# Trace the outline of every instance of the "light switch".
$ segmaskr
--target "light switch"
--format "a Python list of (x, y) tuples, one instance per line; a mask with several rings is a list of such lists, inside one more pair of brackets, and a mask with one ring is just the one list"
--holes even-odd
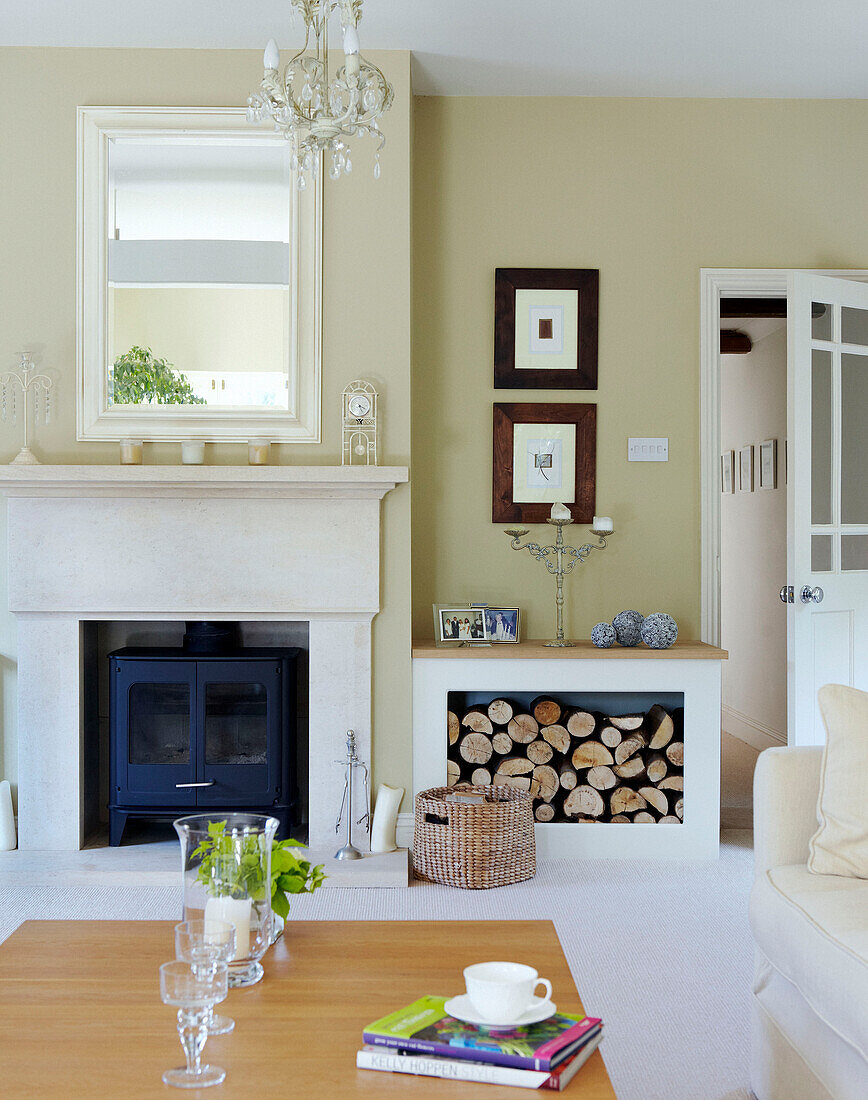
[(657, 462), (668, 462), (668, 437), (649, 437), (645, 438), (632, 437), (628, 438), (628, 461)]

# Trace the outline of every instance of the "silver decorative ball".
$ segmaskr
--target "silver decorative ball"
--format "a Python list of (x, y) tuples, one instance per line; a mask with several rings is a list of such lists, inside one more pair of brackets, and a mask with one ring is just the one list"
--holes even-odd
[(641, 639), (649, 648), (660, 649), (670, 648), (677, 638), (679, 628), (673, 617), (666, 613), (658, 612), (647, 616), (641, 626)]
[(593, 627), (591, 634), (591, 638), (593, 645), (599, 648), (609, 648), (613, 646), (616, 640), (616, 632), (614, 627), (609, 622), (600, 622)]
[(616, 635), (617, 642), (622, 646), (631, 647), (638, 645), (641, 636), (640, 631), (644, 618), (640, 613), (634, 610), (626, 610), (617, 614), (613, 620), (613, 625)]

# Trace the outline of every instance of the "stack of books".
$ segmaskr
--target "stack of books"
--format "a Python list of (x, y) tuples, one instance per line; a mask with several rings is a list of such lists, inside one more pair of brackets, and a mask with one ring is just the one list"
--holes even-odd
[(446, 997), (425, 996), (408, 1006), (376, 1021), (363, 1030), (364, 1045), (357, 1053), (357, 1066), (363, 1069), (431, 1076), (449, 1079), (557, 1091), (562, 1091), (599, 1045), (602, 1027), (601, 1019), (586, 1017), (577, 1018), (558, 1013), (542, 1022), (509, 1030), (490, 1030), (459, 1021), (445, 1013)]

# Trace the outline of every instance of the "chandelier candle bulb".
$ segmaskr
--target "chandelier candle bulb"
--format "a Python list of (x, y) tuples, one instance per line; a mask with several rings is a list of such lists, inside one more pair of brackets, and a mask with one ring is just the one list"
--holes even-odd
[(265, 49), (263, 58), (264, 66), (266, 73), (278, 71), (280, 61), (279, 48), (274, 38), (270, 38)]

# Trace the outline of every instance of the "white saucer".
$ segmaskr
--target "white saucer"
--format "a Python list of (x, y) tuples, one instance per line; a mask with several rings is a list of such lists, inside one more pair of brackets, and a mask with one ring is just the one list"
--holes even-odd
[(464, 1022), (491, 1030), (510, 1030), (540, 1022), (549, 1018), (557, 1012), (556, 1005), (548, 999), (535, 998), (530, 1007), (518, 1018), (512, 1021), (494, 1022), (480, 1017), (468, 995), (464, 994), (452, 998), (445, 1003), (444, 1010), (447, 1014)]

